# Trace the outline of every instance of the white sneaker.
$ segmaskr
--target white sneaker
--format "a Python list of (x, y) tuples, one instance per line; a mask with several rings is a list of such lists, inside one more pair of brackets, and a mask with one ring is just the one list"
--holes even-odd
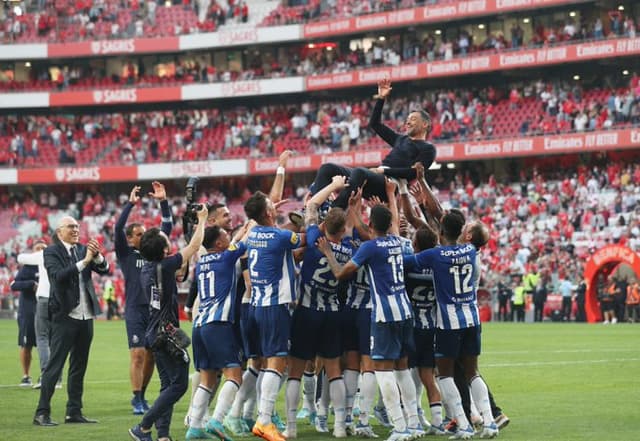
[(283, 431), (283, 436), (288, 439), (293, 439), (297, 438), (297, 426), (294, 424), (287, 424), (287, 426), (284, 432)]
[(344, 424), (340, 424), (334, 426), (333, 436), (336, 438), (346, 438), (347, 436), (346, 426)]
[(608, 325), (610, 323), (609, 320), (605, 320), (604, 322), (603, 320), (603, 325)]
[(423, 429), (422, 425), (417, 425), (419, 426), (410, 427), (409, 426), (407, 430), (411, 433), (411, 439), (414, 440), (418, 439), (426, 435), (427, 432)]
[(617, 318), (614, 317), (611, 321), (611, 324), (617, 324)]
[(454, 440), (461, 439), (465, 440), (472, 439), (475, 433), (472, 427), (473, 426), (469, 426), (465, 429), (461, 429), (459, 428), (453, 436), (449, 437), (450, 440)]
[(359, 422), (356, 426), (355, 429), (355, 434), (358, 436), (366, 438), (378, 438), (378, 436), (373, 430), (370, 424), (363, 424)]
[(494, 423), (489, 424), (491, 425), (485, 425), (480, 433), (480, 438), (486, 439), (490, 439), (494, 438), (498, 436), (499, 430), (496, 424)]
[(315, 424), (315, 428), (317, 432), (322, 433), (328, 433), (329, 431), (327, 422), (328, 418), (326, 415), (319, 415), (316, 417)]
[(395, 431), (397, 430), (392, 430), (389, 437), (388, 437), (386, 441), (408, 441), (412, 439), (412, 433), (407, 430), (403, 432)]

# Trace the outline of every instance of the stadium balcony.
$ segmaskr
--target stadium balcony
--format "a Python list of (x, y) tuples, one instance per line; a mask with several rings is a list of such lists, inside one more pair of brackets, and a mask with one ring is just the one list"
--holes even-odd
[[(349, 112), (343, 101), (333, 101), (274, 106), (261, 109), (232, 109), (221, 113), (215, 110), (181, 112), (175, 117), (162, 112), (136, 113), (133, 120), (130, 115), (104, 114), (93, 117), (0, 117), (0, 163), (26, 168), (64, 163), (79, 165), (109, 165), (216, 159), (258, 158), (276, 155), (284, 149), (290, 149), (302, 154), (386, 148), (384, 142), (364, 129), (367, 124), (371, 101), (351, 102)], [(426, 91), (421, 101), (409, 102), (409, 97), (397, 97), (385, 111), (387, 124), (400, 130), (405, 114), (393, 116), (389, 112), (390, 108), (422, 105), (430, 112), (433, 122), (432, 138), (435, 143), (556, 134), (631, 127), (640, 125), (640, 107), (638, 77), (634, 75), (627, 87), (615, 90), (593, 89), (579, 92), (579, 96), (574, 96), (570, 86), (531, 83), (504, 89), (479, 91), (476, 97), (468, 91)], [(309, 111), (309, 105), (317, 106), (314, 112)], [(618, 101), (619, 110), (610, 109)], [(535, 87), (539, 89), (538, 96), (532, 92)]]

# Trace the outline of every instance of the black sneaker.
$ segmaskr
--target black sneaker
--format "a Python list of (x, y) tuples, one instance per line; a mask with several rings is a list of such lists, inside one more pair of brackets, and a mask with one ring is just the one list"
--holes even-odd
[(33, 384), (32, 381), (31, 377), (27, 376), (24, 376), (19, 384), (20, 387), (32, 387)]

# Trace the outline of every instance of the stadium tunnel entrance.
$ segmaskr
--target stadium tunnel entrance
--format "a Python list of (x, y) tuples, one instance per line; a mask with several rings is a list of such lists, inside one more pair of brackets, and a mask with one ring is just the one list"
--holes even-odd
[(597, 296), (598, 282), (599, 275), (609, 275), (614, 273), (619, 266), (624, 264), (629, 266), (633, 271), (638, 279), (640, 279), (640, 256), (628, 247), (617, 245), (611, 245), (596, 251), (585, 264), (584, 275), (587, 288), (585, 298), (586, 319), (590, 324), (601, 320), (601, 313), (599, 303)]

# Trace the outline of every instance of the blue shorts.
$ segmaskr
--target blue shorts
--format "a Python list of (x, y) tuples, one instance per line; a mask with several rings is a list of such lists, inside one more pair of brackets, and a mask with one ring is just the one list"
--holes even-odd
[(133, 305), (126, 308), (125, 313), (125, 320), (129, 349), (142, 347), (143, 349), (146, 345), (145, 338), (149, 321), (149, 305)]
[(17, 320), (19, 329), (18, 338), (18, 346), (28, 348), (36, 346), (35, 323), (35, 319), (37, 300), (33, 297), (28, 297), (24, 295), (21, 295)]
[(426, 329), (414, 328), (414, 338), (415, 350), (409, 354), (409, 367), (435, 368), (435, 329)]
[(198, 370), (217, 370), (225, 368), (238, 367), (241, 365), (241, 349), (238, 343), (233, 324), (226, 322), (212, 322), (198, 327), (194, 327), (192, 333), (193, 355), (195, 368)]
[(319, 311), (304, 307), (298, 307), (293, 313), (291, 325), (291, 347), (290, 354), (294, 357), (304, 360), (313, 360), (317, 356), (330, 359), (339, 357), (342, 353), (341, 324), (342, 319), (340, 311)]
[(362, 355), (370, 355), (371, 319), (371, 309), (356, 309), (346, 308), (343, 312), (343, 330), (342, 334), (343, 338), (344, 351), (354, 351), (358, 352)]
[(398, 360), (406, 356), (414, 350), (413, 320), (410, 319), (398, 322), (375, 322), (371, 323), (371, 342), (370, 352), (372, 360)]
[(461, 329), (451, 330), (436, 329), (435, 346), (435, 358), (451, 358), (455, 359), (461, 356), (479, 356), (481, 352), (481, 327), (478, 326)]
[(289, 313), (288, 305), (283, 304), (264, 307), (259, 306), (254, 308), (254, 319), (257, 326), (257, 330), (259, 346), (259, 355), (267, 358), (274, 357), (283, 357), (289, 355), (291, 317)]

